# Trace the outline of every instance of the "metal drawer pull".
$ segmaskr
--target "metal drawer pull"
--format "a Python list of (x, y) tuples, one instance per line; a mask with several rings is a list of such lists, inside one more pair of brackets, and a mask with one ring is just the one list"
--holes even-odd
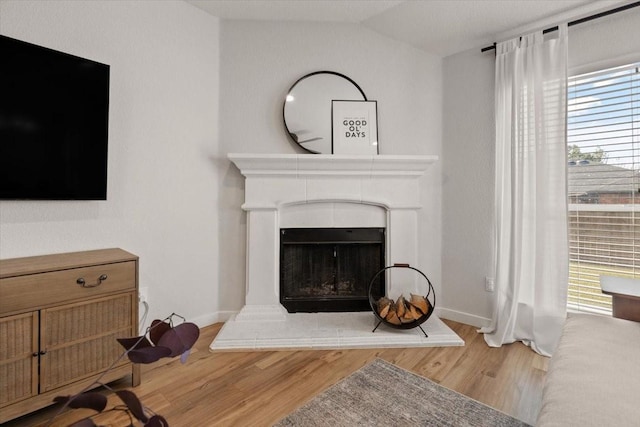
[(79, 285), (86, 288), (91, 288), (99, 286), (102, 282), (103, 281), (104, 281), (109, 277), (105, 274), (101, 274), (98, 278), (96, 283), (92, 284), (87, 284), (84, 278), (78, 278), (76, 282)]

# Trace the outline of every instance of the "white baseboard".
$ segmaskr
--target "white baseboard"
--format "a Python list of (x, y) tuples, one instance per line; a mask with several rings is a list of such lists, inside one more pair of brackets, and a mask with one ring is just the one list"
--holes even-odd
[(483, 327), (491, 325), (491, 319), (478, 316), (466, 313), (445, 308), (436, 307), (435, 313), (438, 317), (466, 324), (480, 328)]
[(219, 311), (200, 316), (194, 319), (190, 319), (189, 321), (196, 324), (197, 326), (201, 328), (214, 324), (214, 323), (225, 322), (238, 313), (237, 311)]

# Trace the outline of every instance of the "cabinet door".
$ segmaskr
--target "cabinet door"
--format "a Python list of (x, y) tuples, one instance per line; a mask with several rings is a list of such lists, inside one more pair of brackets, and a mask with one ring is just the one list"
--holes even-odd
[(0, 318), (0, 407), (34, 396), (38, 393), (38, 311), (18, 315)]
[[(135, 292), (129, 292), (113, 296), (47, 309), (41, 311), (41, 348), (45, 353), (41, 358), (40, 385), (42, 393), (79, 380), (86, 379), (103, 371), (119, 358), (124, 350), (117, 342), (115, 338), (132, 337), (136, 332), (133, 325), (137, 325), (137, 319), (133, 319)], [(128, 363), (128, 359), (124, 358), (116, 366)]]

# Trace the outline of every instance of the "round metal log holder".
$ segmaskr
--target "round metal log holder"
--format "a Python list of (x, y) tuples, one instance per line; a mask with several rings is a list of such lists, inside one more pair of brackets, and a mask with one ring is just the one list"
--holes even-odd
[[(392, 328), (399, 329), (411, 329), (417, 327), (422, 331), (424, 335), (428, 338), (427, 334), (421, 326), (432, 314), (435, 308), (435, 292), (432, 284), (426, 275), (421, 271), (407, 264), (395, 264), (383, 268), (374, 275), (370, 282), (368, 290), (368, 297), (370, 305), (374, 315), (378, 320), (377, 324), (371, 332), (375, 332), (382, 323)], [(411, 322), (396, 324), (389, 322), (378, 314), (377, 306), (377, 302), (372, 294), (373, 285), (377, 278), (388, 270), (395, 268), (401, 268), (414, 270), (416, 272), (425, 279), (428, 286), (427, 293), (424, 297), (430, 305), (428, 313), (424, 313), (421, 317)]]

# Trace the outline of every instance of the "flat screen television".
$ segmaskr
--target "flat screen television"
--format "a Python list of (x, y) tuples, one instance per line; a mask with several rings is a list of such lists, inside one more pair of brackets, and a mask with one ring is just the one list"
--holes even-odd
[(110, 69), (108, 65), (0, 35), (0, 200), (107, 200), (107, 174), (109, 87)]

